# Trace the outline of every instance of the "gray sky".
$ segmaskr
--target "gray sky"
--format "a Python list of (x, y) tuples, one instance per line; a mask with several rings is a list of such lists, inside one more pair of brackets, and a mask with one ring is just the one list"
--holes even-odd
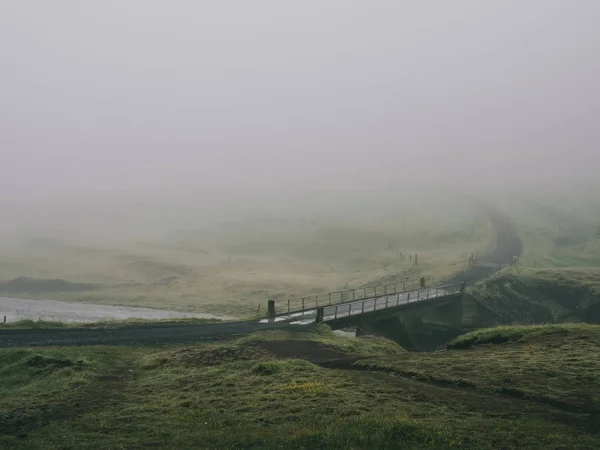
[(444, 177), (435, 186), (476, 184), (530, 186), (579, 182), (597, 178), (600, 162), (598, 139), (600, 116), (600, 2), (596, 0), (314, 1), (196, 1), (110, 0), (87, 2), (76, 0), (0, 1), (0, 193), (5, 198), (38, 198), (189, 191), (200, 195), (248, 193), (254, 189), (296, 190), (307, 187), (329, 189), (410, 188)]

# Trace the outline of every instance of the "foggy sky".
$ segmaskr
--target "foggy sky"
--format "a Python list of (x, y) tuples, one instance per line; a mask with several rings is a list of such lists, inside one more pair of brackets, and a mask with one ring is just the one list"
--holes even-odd
[(597, 0), (313, 1), (198, 1), (103, 0), (0, 1), (0, 195), (3, 199), (135, 194), (146, 195), (168, 192), (237, 195), (257, 189), (286, 190), (316, 189), (411, 189), (432, 182), (441, 189), (452, 185), (536, 186), (582, 183), (599, 177), (600, 76), (600, 4)]

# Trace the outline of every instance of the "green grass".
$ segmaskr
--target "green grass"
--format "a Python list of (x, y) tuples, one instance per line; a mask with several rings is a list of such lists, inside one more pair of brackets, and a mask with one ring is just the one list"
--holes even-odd
[(508, 322), (527, 323), (581, 321), (600, 323), (600, 268), (532, 269), (511, 268), (486, 281), (467, 289), (467, 294), (489, 306), (503, 315)]
[(65, 348), (40, 351), (25, 349), (7, 349), (0, 352), (0, 389), (2, 393), (2, 401), (0, 407), (0, 447), (7, 448), (17, 444), (30, 430), (45, 426), (49, 422), (74, 413), (77, 405), (97, 401), (102, 392), (96, 390), (98, 379), (113, 370), (124, 354), (133, 355), (137, 353), (135, 349), (99, 348)]
[(459, 336), (447, 344), (447, 349), (460, 349), (473, 348), (480, 345), (512, 343), (529, 343), (539, 341), (545, 341), (546, 337), (552, 335), (560, 337), (565, 336), (576, 336), (578, 340), (583, 336), (591, 335), (597, 337), (600, 330), (597, 325), (577, 323), (565, 323), (567, 324), (532, 325), (508, 325), (481, 329)]
[[(87, 348), (0, 350), (0, 448), (219, 448), (293, 449), (454, 448), (599, 448), (598, 417), (600, 402), (600, 327), (591, 325), (564, 326), (499, 328), (457, 339), (453, 345), (478, 335), (475, 342), (457, 349), (424, 354), (407, 353), (389, 341), (373, 338), (338, 338), (324, 326), (302, 333), (279, 332), (261, 334), (226, 343), (155, 348)], [(510, 343), (492, 344), (495, 335), (506, 335)]]

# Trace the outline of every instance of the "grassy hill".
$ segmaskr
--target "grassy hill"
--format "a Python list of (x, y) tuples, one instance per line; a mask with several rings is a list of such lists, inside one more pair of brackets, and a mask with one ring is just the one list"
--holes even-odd
[(432, 353), (408, 353), (389, 341), (373, 338), (349, 339), (335, 336), (325, 327), (299, 333), (281, 332), (260, 333), (231, 342), (157, 348), (139, 347), (95, 347), (39, 349), (6, 349), (0, 351), (0, 448), (255, 448), (308, 449), (331, 448), (598, 448), (600, 444), (600, 326), (584, 324), (493, 328), (458, 337), (446, 350)]
[(595, 323), (600, 323), (600, 268), (523, 269), (507, 269), (494, 277), (467, 290), (468, 295), (490, 307), (502, 315), (505, 321), (511, 323), (543, 323), (577, 321)]

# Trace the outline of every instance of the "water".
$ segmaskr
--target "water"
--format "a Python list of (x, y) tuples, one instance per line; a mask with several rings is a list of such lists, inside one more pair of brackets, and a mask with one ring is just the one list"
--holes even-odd
[(190, 318), (201, 318), (230, 320), (232, 317), (219, 316), (201, 313), (186, 313), (174, 311), (145, 308), (113, 306), (82, 303), (65, 302), (54, 300), (31, 300), (0, 297), (0, 322), (6, 317), (7, 322), (13, 322), (21, 320), (36, 320), (66, 322), (94, 322), (110, 320), (143, 319), (148, 320)]

